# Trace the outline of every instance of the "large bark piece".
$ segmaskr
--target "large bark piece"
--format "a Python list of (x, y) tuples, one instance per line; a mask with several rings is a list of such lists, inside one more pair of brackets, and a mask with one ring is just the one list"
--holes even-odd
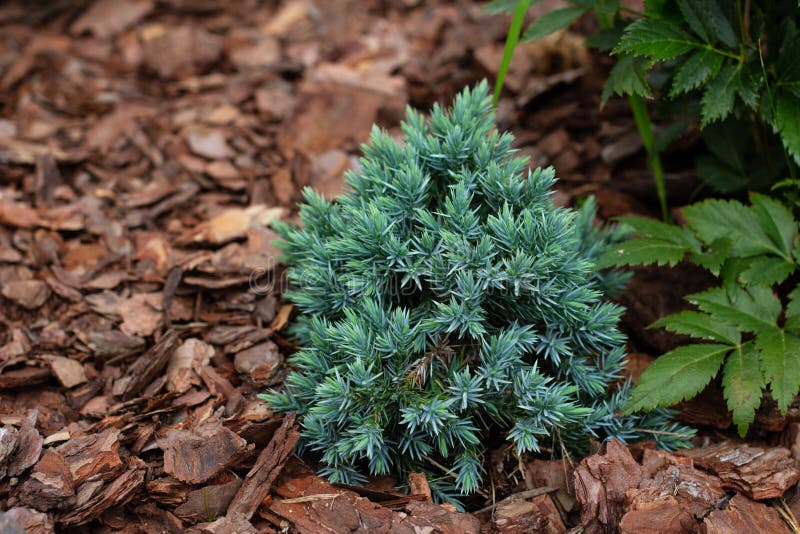
[(163, 371), (178, 343), (178, 335), (172, 330), (168, 330), (152, 348), (138, 359), (129, 367), (128, 372), (129, 376), (125, 377), (121, 392), (121, 396), (125, 398), (130, 398), (141, 392), (157, 375)]
[(218, 419), (213, 418), (190, 430), (178, 429), (171, 429), (164, 438), (158, 440), (158, 445), (164, 452), (164, 471), (181, 481), (194, 484), (206, 482), (238, 461), (247, 448), (247, 442), (223, 426)]
[(800, 480), (800, 467), (797, 461), (792, 457), (789, 449), (782, 447), (773, 447), (769, 449), (725, 441), (708, 447), (682, 452), (682, 455), (693, 460), (696, 465), (715, 474), (721, 479), (723, 487), (740, 491), (752, 499), (759, 500), (780, 497)]
[(592, 455), (580, 462), (574, 473), (574, 485), (576, 498), (582, 506), (581, 521), (587, 532), (600, 532), (605, 528), (615, 528), (624, 512), (623, 507), (627, 490), (638, 487), (642, 479), (644, 470), (634, 459), (626, 447), (613, 438), (607, 445), (605, 455)]
[(270, 442), (259, 455), (254, 466), (247, 475), (241, 487), (233, 499), (228, 509), (228, 514), (240, 515), (248, 519), (251, 518), (271, 489), (273, 483), (283, 468), (285, 462), (294, 449), (300, 435), (295, 425), (295, 417), (294, 412), (286, 415), (283, 422), (273, 436)]
[(703, 524), (706, 534), (725, 534), (736, 533), (759, 534), (790, 534), (792, 531), (774, 508), (747, 498), (741, 495), (735, 495), (726, 508), (712, 511), (705, 519)]

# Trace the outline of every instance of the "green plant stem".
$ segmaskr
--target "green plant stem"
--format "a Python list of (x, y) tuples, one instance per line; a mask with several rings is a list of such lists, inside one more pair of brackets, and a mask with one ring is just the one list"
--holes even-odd
[(511, 25), (506, 40), (503, 55), (496, 80), (493, 101), (496, 106), (499, 99), (507, 72), (516, 46), (519, 41), (526, 12), (531, 3), (531, 0), (519, 0), (514, 12)]
[(659, 153), (655, 148), (655, 139), (652, 126), (644, 99), (640, 96), (636, 95), (629, 95), (628, 98), (638, 132), (647, 153), (647, 162), (650, 169), (653, 174), (660, 206), (662, 218), (666, 223), (669, 219), (666, 189), (664, 175)]

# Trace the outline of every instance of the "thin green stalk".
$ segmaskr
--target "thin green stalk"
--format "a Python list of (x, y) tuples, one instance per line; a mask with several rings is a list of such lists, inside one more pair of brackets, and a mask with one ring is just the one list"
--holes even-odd
[(652, 126), (644, 99), (640, 96), (636, 95), (629, 95), (628, 98), (638, 132), (647, 153), (647, 162), (650, 169), (653, 174), (662, 215), (662, 218), (666, 223), (669, 219), (666, 189), (664, 175), (659, 153), (655, 148), (655, 139)]
[(499, 99), (507, 72), (516, 46), (519, 41), (526, 12), (531, 3), (531, 0), (519, 0), (514, 12), (511, 25), (506, 39), (504, 51), (497, 77), (494, 94), (494, 104), (496, 105)]

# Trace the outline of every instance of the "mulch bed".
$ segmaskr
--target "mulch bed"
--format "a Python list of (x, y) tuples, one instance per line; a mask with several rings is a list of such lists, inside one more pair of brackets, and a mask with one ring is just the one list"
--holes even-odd
[[(55, 1), (0, 4), (0, 511), (1, 532), (348, 532), (797, 532), (800, 411), (781, 418), (768, 403), (760, 410), (750, 442), (735, 440), (717, 387), (681, 408), (682, 419), (704, 426), (694, 450), (669, 455), (643, 443), (628, 448), (613, 440), (585, 459), (509, 461), (507, 448), (494, 451), (489, 471), (496, 493), (479, 498), (466, 514), (433, 503), (425, 476), (415, 474), (409, 481), (375, 480), (363, 488), (330, 484), (314, 475), (313, 467), (291, 453), (299, 435), (294, 415), (273, 414), (256, 394), (281, 383), (293, 345), (284, 333), (294, 310), (280, 299), (285, 288), (270, 221), (294, 219), (301, 189), (309, 185), (331, 196), (343, 191), (342, 172), (358, 164), (358, 150), (375, 122), (395, 133), (407, 103), (423, 109), (496, 72), (508, 20), (480, 13), (481, 2), (309, 0), (219, 2), (211, 0)], [(599, 93), (609, 63), (585, 50), (580, 33), (566, 32), (518, 49), (498, 111), (499, 127), (512, 130), (534, 166), (554, 164), (562, 180), (555, 201), (566, 206), (579, 197), (596, 194), (603, 218), (634, 212), (653, 213), (652, 188), (634, 126), (622, 99), (599, 110)], [(642, 328), (654, 318), (683, 305), (675, 288), (701, 287), (706, 282), (698, 273), (642, 269), (625, 299), (634, 377), (657, 354), (681, 340)], [(670, 152), (666, 172), (674, 206), (686, 201), (694, 186), (691, 139)], [(409, 483), (409, 495), (393, 490), (398, 483)]]

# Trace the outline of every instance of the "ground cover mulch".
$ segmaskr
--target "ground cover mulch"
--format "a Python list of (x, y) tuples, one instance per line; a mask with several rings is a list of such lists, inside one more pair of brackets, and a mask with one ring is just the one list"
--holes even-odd
[[(701, 426), (695, 449), (672, 455), (653, 449), (652, 444), (599, 444), (587, 459), (515, 458), (508, 446), (492, 452), (488, 469), (491, 491), (471, 499), (467, 513), (434, 503), (424, 474), (402, 481), (376, 479), (364, 488), (329, 484), (315, 475), (311, 462), (292, 455), (299, 429), (293, 415), (274, 414), (255, 395), (282, 382), (293, 345), (284, 332), (295, 311), (280, 298), (285, 287), (270, 222), (294, 219), (301, 189), (309, 185), (331, 196), (343, 191), (342, 172), (358, 164), (358, 150), (375, 122), (395, 133), (406, 104), (424, 109), (497, 71), (508, 19), (483, 15), (478, 2), (345, 0), (219, 1), (204, 0), (52, 1), (0, 4), (0, 532), (411, 532), (797, 532), (800, 413), (795, 405), (784, 418), (766, 401), (747, 442), (735, 438), (717, 385), (681, 408), (681, 419)], [(639, 141), (623, 99), (599, 109), (600, 90), (610, 62), (584, 48), (582, 34), (592, 22), (580, 21), (575, 29), (518, 49), (498, 111), (499, 127), (512, 130), (533, 166), (554, 165), (561, 179), (555, 202), (564, 205), (594, 193), (604, 218), (632, 212), (655, 214), (652, 188)], [(631, 375), (635, 378), (651, 359), (681, 340), (643, 327), (659, 316), (683, 306), (680, 296), (709, 282), (690, 268), (640, 270), (623, 301), (629, 309), (624, 326), (631, 339)], [(690, 160), (695, 138), (673, 147), (665, 160), (673, 206), (686, 202), (696, 185)], [(544, 11), (559, 4), (551, 0), (536, 6)], [(407, 483), (408, 494), (393, 489)]]

